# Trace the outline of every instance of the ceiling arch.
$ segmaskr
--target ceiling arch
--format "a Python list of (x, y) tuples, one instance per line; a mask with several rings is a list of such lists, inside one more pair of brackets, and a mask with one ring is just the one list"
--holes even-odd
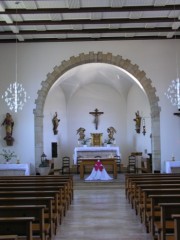
[[(79, 66), (83, 65), (87, 66), (87, 63), (95, 64), (96, 67), (100, 63), (113, 65), (115, 67), (122, 69), (132, 75), (143, 88), (148, 98), (150, 104), (151, 114), (151, 118), (152, 130), (151, 128), (152, 136), (152, 148), (153, 166), (153, 170), (160, 170), (160, 121), (159, 117), (160, 113), (160, 108), (158, 105), (159, 99), (156, 95), (156, 89), (152, 87), (151, 80), (146, 78), (146, 75), (144, 71), (140, 71), (138, 66), (131, 63), (129, 59), (124, 59), (120, 56), (114, 56), (110, 53), (103, 54), (102, 52), (95, 53), (90, 51), (88, 54), (80, 54), (79, 56), (75, 56), (71, 57), (68, 61), (63, 61), (60, 66), (56, 66), (53, 72), (48, 74), (46, 80), (41, 83), (42, 87), (38, 92), (38, 97), (35, 101), (36, 107), (34, 110), (35, 126), (35, 160), (37, 165), (43, 150), (43, 114), (44, 104), (48, 93), (53, 86), (57, 84), (60, 77), (65, 76), (69, 71), (72, 76), (72, 70)], [(131, 78), (130, 85), (131, 85), (132, 80)], [(82, 84), (83, 81), (78, 84)], [(65, 92), (65, 86), (64, 89)]]
[(71, 69), (65, 73), (55, 82), (50, 91), (53, 91), (54, 88), (61, 88), (63, 92), (67, 102), (68, 102), (78, 89), (90, 83), (96, 83), (106, 85), (113, 88), (121, 95), (125, 98), (127, 97), (129, 91), (134, 84), (136, 84), (140, 85), (129, 73), (118, 67), (111, 64), (103, 63), (87, 63), (75, 67)]

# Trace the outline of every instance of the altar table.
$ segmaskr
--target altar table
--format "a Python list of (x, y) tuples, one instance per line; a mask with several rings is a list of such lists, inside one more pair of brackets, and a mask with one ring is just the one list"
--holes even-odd
[(175, 167), (173, 168), (178, 167), (180, 168), (180, 161), (166, 161), (165, 164), (165, 172), (168, 173), (172, 173), (171, 168), (171, 167)]
[(101, 158), (111, 158), (115, 156), (120, 156), (120, 150), (118, 146), (113, 146), (107, 147), (103, 146), (99, 147), (92, 146), (94, 147), (76, 147), (74, 150), (74, 164), (77, 164), (77, 157), (80, 156), (83, 158), (93, 158), (98, 155), (99, 156), (100, 154)]
[[(94, 165), (97, 160), (97, 158), (82, 158), (80, 164), (80, 178), (83, 179), (84, 177), (84, 167), (88, 165), (90, 165), (94, 166)], [(103, 166), (108, 165), (114, 166), (113, 167), (113, 177), (116, 178), (117, 178), (117, 166), (116, 159), (112, 158), (105, 158), (107, 159), (101, 158), (100, 160), (103, 165)]]
[(0, 176), (10, 176), (17, 175), (15, 176), (20, 175), (30, 175), (30, 164), (26, 163), (27, 164), (13, 164), (10, 163), (6, 164), (0, 164)]

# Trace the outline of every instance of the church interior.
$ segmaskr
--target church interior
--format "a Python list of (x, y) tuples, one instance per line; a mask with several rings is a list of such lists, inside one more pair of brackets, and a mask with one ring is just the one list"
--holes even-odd
[[(102, 239), (123, 240), (127, 239), (136, 240), (152, 239), (156, 240), (179, 240), (177, 229), (180, 217), (174, 215), (179, 212), (178, 204), (180, 199), (179, 191), (180, 157), (179, 145), (180, 141), (180, 84), (179, 77), (180, 55), (180, 0), (128, 0), (124, 1), (114, 0), (71, 0), (51, 1), (41, 0), (31, 1), (27, 0), (11, 1), (0, 1), (0, 75), (1, 79), (0, 96), (0, 212), (0, 225), (4, 226), (4, 230), (0, 230), (0, 239), (18, 239), (22, 231), (29, 240), (33, 240), (32, 225), (36, 228), (38, 239), (44, 240), (73, 239), (83, 240)], [(171, 208), (171, 224), (175, 228), (163, 229), (163, 225), (159, 228), (152, 209), (150, 216), (144, 199), (152, 195), (160, 194), (161, 191), (167, 201), (156, 199), (159, 210), (165, 209), (165, 203), (174, 203), (176, 210)], [(8, 218), (12, 212), (24, 211), (20, 197), (27, 200), (26, 212), (29, 217), (13, 222)], [(37, 211), (53, 217), (35, 224)], [(12, 198), (16, 188), (17, 204), (3, 198)], [(10, 232), (7, 227), (17, 223), (17, 232)], [(29, 227), (25, 234), (19, 225), (18, 221)], [(120, 231), (118, 226), (125, 226), (131, 223), (131, 227)], [(155, 186), (162, 181), (166, 191)], [(44, 207), (48, 204), (54, 206), (48, 213)], [(35, 209), (30, 205), (37, 205), (40, 201), (42, 206)], [(29, 203), (29, 190), (33, 196)], [(72, 225), (72, 231), (69, 231), (68, 225)], [(28, 212), (35, 212), (32, 217)], [(150, 186), (154, 191), (147, 190)], [(141, 200), (141, 193), (145, 197)], [(172, 192), (170, 196), (169, 186)], [(21, 192), (22, 188), (26, 195)]]

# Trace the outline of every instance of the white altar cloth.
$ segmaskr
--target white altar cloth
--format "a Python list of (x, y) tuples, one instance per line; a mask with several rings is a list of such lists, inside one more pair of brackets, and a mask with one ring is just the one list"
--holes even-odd
[(77, 162), (77, 156), (83, 154), (82, 158), (92, 158), (94, 157), (93, 154), (100, 155), (102, 154), (103, 155), (102, 158), (107, 158), (111, 156), (112, 154), (114, 155), (110, 157), (112, 158), (115, 155), (120, 156), (120, 150), (118, 146), (113, 146), (107, 147), (104, 146), (100, 147), (76, 147), (74, 150), (74, 154), (73, 158), (74, 160), (74, 164), (78, 163)]
[(168, 173), (172, 173), (171, 168), (172, 167), (180, 167), (180, 161), (166, 161), (165, 164), (165, 172)]
[(1, 171), (16, 170), (14, 171), (19, 170), (24, 170), (26, 176), (30, 175), (30, 164), (26, 163), (27, 164), (14, 164), (9, 163), (5, 164), (0, 164), (0, 173)]
[(108, 174), (105, 169), (100, 160), (98, 160), (95, 164), (91, 173), (85, 180), (87, 181), (100, 180), (106, 181), (108, 180), (112, 180), (112, 179)]
[(96, 171), (94, 167), (90, 175), (85, 179), (86, 181), (101, 180), (105, 181), (109, 180), (113, 180), (114, 179), (110, 177), (105, 169), (101, 170), (103, 171), (98, 170)]

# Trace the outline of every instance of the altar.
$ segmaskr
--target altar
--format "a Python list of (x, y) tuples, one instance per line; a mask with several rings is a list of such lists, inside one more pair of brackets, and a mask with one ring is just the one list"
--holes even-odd
[(0, 164), (0, 176), (15, 176), (26, 175), (26, 176), (30, 175), (30, 164), (26, 163), (27, 164), (13, 164), (9, 163), (7, 164)]
[(165, 164), (165, 172), (168, 173), (172, 173), (172, 168), (180, 168), (180, 161), (166, 161)]
[(120, 156), (120, 150), (118, 146), (113, 146), (107, 147), (103, 146), (99, 147), (94, 146), (92, 147), (76, 147), (74, 150), (74, 157), (73, 155), (74, 164), (77, 164), (77, 157), (86, 158), (93, 158), (97, 156), (100, 156), (102, 158), (107, 158), (105, 159), (111, 158), (115, 156)]

